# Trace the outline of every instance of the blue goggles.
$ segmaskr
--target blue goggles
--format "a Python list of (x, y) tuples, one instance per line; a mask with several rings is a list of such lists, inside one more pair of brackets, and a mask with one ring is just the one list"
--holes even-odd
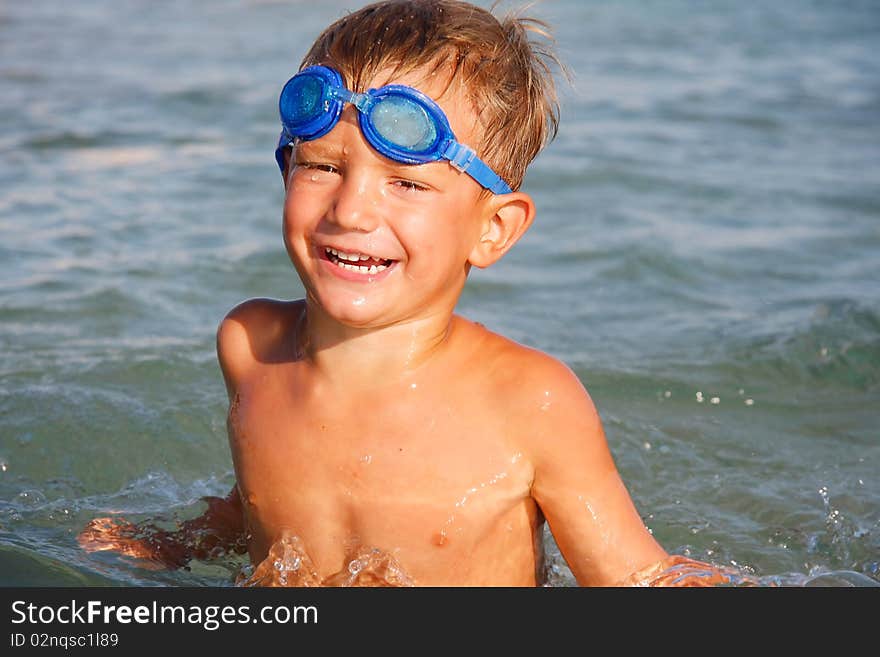
[(351, 103), (357, 108), (360, 128), (367, 142), (383, 156), (404, 164), (419, 164), (446, 159), (454, 167), (470, 176), (483, 187), (496, 194), (511, 193), (511, 189), (492, 169), (476, 156), (475, 151), (457, 141), (441, 108), (428, 96), (413, 88), (402, 85), (389, 85), (362, 93), (352, 92), (344, 86), (341, 75), (332, 68), (317, 65), (308, 67), (291, 78), (285, 85), (280, 95), (279, 108), (283, 128), (276, 152), (276, 161), (284, 172), (283, 150), (296, 140), (309, 141), (325, 135), (337, 124), (345, 103)]

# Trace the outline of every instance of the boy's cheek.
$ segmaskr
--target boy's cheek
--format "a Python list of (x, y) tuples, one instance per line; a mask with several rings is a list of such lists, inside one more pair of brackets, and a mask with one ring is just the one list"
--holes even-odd
[(326, 205), (323, 199), (312, 191), (304, 191), (298, 187), (296, 182), (292, 181), (286, 191), (283, 212), (285, 226), (300, 225), (323, 214), (323, 209)]

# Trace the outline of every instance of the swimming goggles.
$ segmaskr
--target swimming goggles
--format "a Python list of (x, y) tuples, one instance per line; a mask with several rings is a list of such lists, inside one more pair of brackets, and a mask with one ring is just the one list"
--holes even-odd
[(457, 141), (441, 108), (429, 97), (416, 89), (402, 85), (388, 85), (362, 93), (352, 92), (344, 86), (341, 75), (333, 68), (317, 65), (302, 70), (286, 83), (280, 95), (279, 108), (283, 128), (276, 152), (279, 167), (284, 171), (283, 149), (297, 140), (310, 141), (325, 135), (337, 124), (345, 103), (351, 103), (357, 108), (360, 128), (367, 142), (383, 156), (404, 164), (419, 164), (446, 159), (454, 167), (470, 176), (485, 188), (496, 194), (511, 193), (511, 189), (492, 169), (476, 156), (475, 151)]

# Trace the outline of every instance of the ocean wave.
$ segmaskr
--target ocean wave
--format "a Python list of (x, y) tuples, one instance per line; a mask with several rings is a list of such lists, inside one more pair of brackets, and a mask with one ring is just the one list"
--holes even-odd
[(745, 339), (738, 339), (733, 328), (725, 359), (751, 374), (751, 378), (768, 377), (770, 381), (783, 381), (789, 384), (811, 384), (829, 387), (851, 388), (863, 392), (874, 392), (880, 383), (880, 313), (873, 307), (855, 299), (837, 298), (813, 302), (812, 316), (809, 320), (778, 328), (771, 332), (753, 334)]

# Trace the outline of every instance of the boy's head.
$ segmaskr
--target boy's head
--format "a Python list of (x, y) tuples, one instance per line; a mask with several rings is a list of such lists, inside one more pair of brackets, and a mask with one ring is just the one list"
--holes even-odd
[(499, 21), (490, 12), (458, 0), (387, 0), (368, 6), (333, 23), (318, 38), (302, 62), (301, 71), (287, 82), (279, 100), (283, 129), (276, 156), (285, 175), (286, 195), (283, 226), (285, 245), (315, 311), (347, 326), (370, 328), (435, 321), (452, 313), (471, 267), (488, 267), (502, 257), (530, 226), (536, 209), (529, 195), (519, 190), (527, 166), (556, 131), (557, 108), (550, 66), (555, 60), (549, 50), (529, 43), (528, 33), (542, 33), (538, 21), (514, 17)]
[(478, 143), (467, 144), (514, 190), (521, 185), (527, 166), (555, 133), (558, 122), (558, 106), (550, 67), (556, 60), (550, 49), (529, 39), (530, 34), (547, 37), (542, 22), (532, 19), (512, 16), (499, 20), (487, 10), (456, 0), (386, 0), (365, 7), (336, 21), (319, 36), (303, 60), (302, 66), (326, 65), (341, 73), (345, 86), (360, 93), (381, 73), (394, 77), (419, 72), (426, 77), (439, 77), (448, 86), (454, 85), (463, 92), (477, 121)]

